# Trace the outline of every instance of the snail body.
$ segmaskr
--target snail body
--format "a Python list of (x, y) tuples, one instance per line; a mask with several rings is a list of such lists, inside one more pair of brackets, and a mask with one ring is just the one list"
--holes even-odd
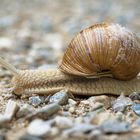
[[(0, 58), (0, 62), (2, 66), (6, 68), (12, 72), (14, 76), (12, 80), (11, 86), (13, 89), (14, 93), (18, 94), (27, 93), (31, 93), (48, 94), (56, 92), (60, 90), (65, 89), (75, 94), (90, 95), (101, 94), (105, 93), (114, 94), (120, 94), (121, 91), (127, 94), (127, 95), (135, 91), (140, 93), (140, 77), (136, 75), (140, 72), (140, 40), (135, 34), (121, 26), (117, 24), (97, 24), (83, 30), (79, 33), (74, 38), (70, 43), (64, 54), (62, 61), (60, 65), (59, 69), (42, 70), (21, 70), (17, 69), (6, 61)], [(113, 78), (107, 78), (111, 76)]]

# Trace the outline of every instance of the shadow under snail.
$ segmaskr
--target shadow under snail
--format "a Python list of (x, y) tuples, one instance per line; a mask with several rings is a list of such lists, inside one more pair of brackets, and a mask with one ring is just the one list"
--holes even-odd
[(126, 96), (133, 92), (140, 92), (140, 76), (137, 75), (140, 71), (140, 40), (138, 36), (134, 33), (118, 24), (110, 24), (102, 23), (100, 24), (96, 24), (85, 29), (80, 32), (73, 38), (65, 52), (59, 68), (58, 69), (36, 70), (21, 70), (17, 69), (6, 61), (4, 59), (0, 58), (1, 65), (11, 71), (14, 76), (11, 82), (11, 87), (14, 93), (19, 95), (24, 94), (29, 94), (33, 93), (42, 94), (49, 94), (54, 93), (62, 89), (67, 90), (74, 94), (85, 95), (111, 94), (118, 95), (123, 91)]

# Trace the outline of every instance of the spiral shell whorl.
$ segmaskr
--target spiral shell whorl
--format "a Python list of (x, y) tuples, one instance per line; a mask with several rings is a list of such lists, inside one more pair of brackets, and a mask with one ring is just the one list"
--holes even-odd
[(97, 24), (83, 30), (79, 33), (77, 35), (71, 42), (64, 55), (63, 58), (60, 68), (63, 72), (75, 75), (84, 76), (91, 76), (96, 75), (105, 71), (109, 71), (116, 79), (127, 80), (134, 78), (139, 72), (140, 70), (140, 39), (133, 33), (127, 29), (117, 24), (108, 24), (102, 23), (104, 24)]

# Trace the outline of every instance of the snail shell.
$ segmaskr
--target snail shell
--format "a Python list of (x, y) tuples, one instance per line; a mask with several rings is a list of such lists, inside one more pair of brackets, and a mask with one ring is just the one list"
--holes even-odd
[(70, 43), (64, 54), (62, 61), (60, 65), (60, 68), (64, 73), (88, 77), (100, 74), (101, 73), (108, 72), (112, 74), (114, 78), (122, 80), (129, 80), (137, 76), (137, 75), (140, 71), (140, 39), (133, 33), (127, 29), (117, 24), (111, 24), (103, 23), (101, 24), (97, 24), (83, 30), (75, 36), (71, 42)]

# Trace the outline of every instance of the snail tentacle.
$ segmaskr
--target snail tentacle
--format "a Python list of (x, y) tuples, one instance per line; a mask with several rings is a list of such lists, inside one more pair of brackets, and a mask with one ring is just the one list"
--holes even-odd
[(19, 74), (17, 69), (12, 65), (8, 62), (2, 58), (0, 56), (0, 64), (5, 68), (9, 70), (13, 75), (17, 76)]

